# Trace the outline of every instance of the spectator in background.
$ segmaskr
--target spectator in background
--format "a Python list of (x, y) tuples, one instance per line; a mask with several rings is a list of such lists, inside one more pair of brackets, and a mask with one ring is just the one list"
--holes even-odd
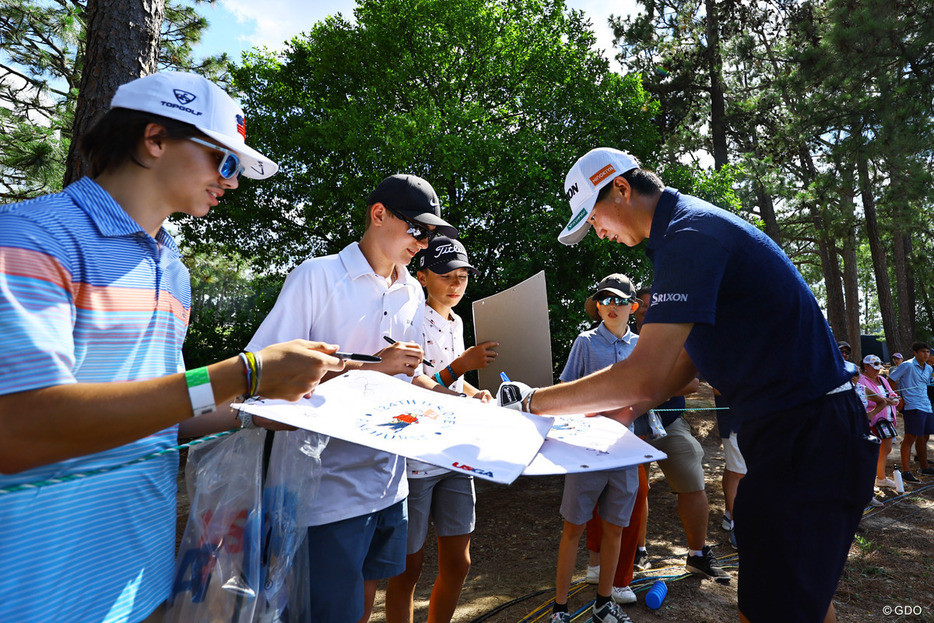
[(838, 348), (844, 360), (846, 368), (853, 376), (857, 376), (859, 373), (859, 367), (851, 361), (852, 350), (849, 344), (844, 341), (838, 341)]
[(930, 347), (924, 342), (915, 342), (912, 346), (914, 358), (903, 363), (890, 371), (890, 377), (899, 384), (901, 394), (905, 401), (905, 408), (903, 412), (904, 433), (900, 448), (903, 471), (903, 481), (917, 484), (921, 480), (910, 471), (911, 447), (919, 437), (924, 440), (921, 450), (918, 454), (920, 473), (924, 475), (934, 475), (934, 470), (928, 465), (927, 450), (927, 441), (934, 428), (934, 416), (926, 388), (931, 382), (934, 369), (927, 363), (930, 353)]
[(887, 456), (891, 452), (895, 430), (896, 418), (895, 406), (898, 402), (897, 394), (892, 390), (887, 379), (881, 376), (882, 363), (879, 357), (875, 355), (867, 355), (863, 360), (863, 371), (858, 380), (859, 385), (864, 388), (867, 402), (867, 413), (872, 431), (881, 440), (876, 475), (876, 486), (882, 488), (896, 488), (896, 483), (891, 479), (887, 478), (885, 469)]

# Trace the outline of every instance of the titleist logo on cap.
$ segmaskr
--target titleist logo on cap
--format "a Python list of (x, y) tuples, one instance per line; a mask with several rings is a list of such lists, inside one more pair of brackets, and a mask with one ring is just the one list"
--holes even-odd
[(454, 244), (443, 244), (445, 245), (440, 245), (435, 249), (434, 256), (436, 258), (440, 257), (445, 254), (449, 254), (451, 253), (456, 254), (460, 252)]

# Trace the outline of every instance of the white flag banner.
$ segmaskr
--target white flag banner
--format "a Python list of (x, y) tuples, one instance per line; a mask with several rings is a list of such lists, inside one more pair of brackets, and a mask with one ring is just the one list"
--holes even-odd
[(629, 431), (627, 427), (616, 421), (602, 416), (586, 417), (582, 415), (557, 416), (539, 452), (522, 474), (532, 476), (562, 474), (622, 468), (667, 458), (666, 454), (656, 449)]
[(448, 395), (424, 389), (388, 375), (372, 371), (351, 371), (318, 386), (311, 398), (294, 403), (278, 400), (267, 400), (235, 406), (252, 414), (294, 426), (450, 469), (459, 470), (495, 482), (509, 484), (520, 475), (539, 450), (553, 422), (552, 418), (532, 415), (471, 399)]

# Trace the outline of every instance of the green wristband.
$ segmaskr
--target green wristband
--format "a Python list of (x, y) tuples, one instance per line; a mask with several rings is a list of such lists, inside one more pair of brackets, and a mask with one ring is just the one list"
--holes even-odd
[(195, 417), (215, 411), (214, 395), (209, 376), (208, 370), (205, 366), (192, 370), (185, 371), (185, 377), (188, 389), (189, 396), (192, 408), (192, 412)]

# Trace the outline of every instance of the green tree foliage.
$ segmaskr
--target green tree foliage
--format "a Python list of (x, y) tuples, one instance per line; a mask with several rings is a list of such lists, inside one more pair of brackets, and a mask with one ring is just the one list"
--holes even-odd
[[(852, 338), (860, 331), (858, 288), (865, 272), (875, 273), (874, 289), (880, 309), (862, 314), (866, 323), (881, 315), (891, 347), (904, 349), (917, 305), (911, 294), (928, 263), (919, 262), (919, 250), (930, 238), (931, 146), (932, 37), (934, 33), (934, 4), (919, 0), (769, 0), (753, 3), (723, 0), (642, 0), (646, 12), (627, 20), (615, 20), (615, 33), (624, 46), (623, 65), (643, 73), (649, 93), (658, 95), (666, 112), (660, 119), (664, 153), (682, 157), (700, 148), (710, 150), (711, 115), (705, 66), (710, 38), (709, 8), (717, 6), (721, 75), (725, 91), (729, 161), (737, 164), (737, 190), (746, 211), (762, 218), (766, 232), (780, 243), (827, 306), (828, 316), (836, 333)], [(856, 252), (864, 239), (873, 251), (869, 256)], [(893, 307), (888, 281), (898, 296)]]
[(282, 282), (273, 275), (257, 275), (252, 272), (248, 260), (233, 252), (228, 255), (221, 255), (214, 253), (196, 253), (186, 256), (185, 261), (190, 270), (192, 286), (192, 312), (184, 347), (185, 364), (190, 368), (201, 366), (235, 355), (248, 343), (255, 329), (273, 306)]
[[(86, 0), (0, 0), (0, 201), (10, 202), (59, 190), (62, 186), (65, 159), (70, 145), (75, 105), (82, 67), (86, 25)], [(194, 61), (191, 46), (198, 41), (208, 22), (197, 13), (192, 2), (167, 2), (161, 37), (160, 67), (192, 71), (216, 78), (221, 77), (227, 62), (226, 55)]]
[[(650, 272), (643, 254), (588, 238), (575, 248), (562, 247), (555, 238), (570, 216), (563, 190), (564, 175), (577, 158), (591, 148), (610, 144), (630, 151), (652, 165), (659, 135), (651, 121), (657, 106), (645, 95), (639, 77), (609, 73), (607, 62), (590, 50), (594, 40), (588, 20), (579, 12), (567, 11), (561, 0), (381, 0), (363, 0), (355, 11), (356, 25), (336, 16), (317, 24), (307, 35), (293, 40), (283, 54), (254, 53), (232, 74), (247, 114), (248, 140), (280, 163), (282, 170), (270, 183), (241, 182), (241, 190), (224, 198), (223, 207), (204, 219), (182, 221), (183, 236), (203, 249), (238, 248), (260, 268), (285, 271), (308, 256), (334, 253), (363, 234), (366, 195), (385, 176), (399, 172), (420, 175), (433, 184), (441, 199), (444, 217), (459, 227), (465, 244), (481, 275), (468, 287), (468, 299), (481, 298), (546, 270), (556, 362), (562, 363), (570, 344), (585, 322), (583, 300), (602, 275), (622, 271), (643, 282)], [(469, 321), (468, 302), (461, 311)]]
[(814, 221), (824, 238), (846, 240), (851, 236), (868, 242), (871, 261), (854, 268), (859, 256), (846, 250), (854, 245), (843, 243), (844, 273), (852, 273), (854, 283), (861, 272), (874, 273), (874, 288), (890, 351), (905, 349), (915, 334), (914, 276), (926, 262), (926, 251), (912, 253), (912, 238), (923, 245), (930, 238), (931, 224), (927, 208), (931, 202), (932, 78), (931, 52), (934, 47), (934, 7), (928, 2), (910, 0), (897, 2), (831, 0), (801, 4), (789, 13), (787, 36), (772, 46), (775, 57), (786, 59), (768, 92), (781, 93), (788, 119), (778, 135), (786, 137), (785, 143), (797, 146), (803, 202), (820, 209), (822, 219)]

